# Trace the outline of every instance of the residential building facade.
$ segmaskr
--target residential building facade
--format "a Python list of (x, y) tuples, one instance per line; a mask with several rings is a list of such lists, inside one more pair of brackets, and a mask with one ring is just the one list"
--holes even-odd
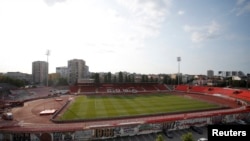
[(213, 78), (214, 76), (214, 71), (212, 70), (208, 70), (207, 73), (207, 77), (209, 78)]
[(42, 85), (46, 85), (48, 80), (48, 63), (44, 61), (34, 61), (36, 62), (32, 62), (32, 73), (33, 83), (35, 84)]
[(67, 79), (68, 75), (68, 67), (56, 67), (56, 73), (60, 74), (60, 77), (63, 78)]
[(85, 78), (84, 75), (86, 72), (85, 67), (86, 69), (85, 61), (81, 59), (71, 59), (73, 60), (69, 60), (68, 63), (68, 83), (71, 85), (73, 85), (78, 82), (78, 79), (83, 79)]
[(8, 72), (4, 75), (9, 77), (10, 77), (10, 78), (22, 80), (27, 82), (30, 83), (32, 82), (32, 75), (30, 74), (18, 72)]

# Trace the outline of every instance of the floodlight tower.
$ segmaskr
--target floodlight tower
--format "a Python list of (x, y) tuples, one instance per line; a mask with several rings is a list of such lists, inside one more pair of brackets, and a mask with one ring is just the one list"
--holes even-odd
[(181, 57), (177, 57), (178, 65), (178, 84), (179, 86), (179, 82), (180, 72), (180, 65)]
[(48, 72), (46, 81), (46, 85), (48, 88), (48, 84), (49, 72), (49, 65), (48, 60), (49, 62), (48, 58), (50, 54), (50, 50), (47, 50), (46, 54), (47, 58), (47, 66)]

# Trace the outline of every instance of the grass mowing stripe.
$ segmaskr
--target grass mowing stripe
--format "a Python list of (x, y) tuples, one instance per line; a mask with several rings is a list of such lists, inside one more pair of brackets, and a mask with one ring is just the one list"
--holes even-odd
[(116, 113), (120, 110), (118, 109), (117, 111), (117, 104), (113, 102), (115, 101), (112, 100), (112, 97), (109, 97), (106, 99), (105, 100), (106, 105), (105, 103), (106, 109), (108, 109), (108, 111), (107, 112), (109, 117), (114, 117), (119, 113)]
[(85, 96), (80, 98), (84, 99), (83, 100), (82, 103), (79, 99), (79, 103), (81, 102), (80, 106), (79, 104), (78, 106), (78, 111), (76, 111), (80, 114), (77, 114), (81, 117), (85, 117), (87, 113), (88, 108), (89, 109), (88, 105), (88, 101), (86, 97)]
[(136, 110), (139, 108), (139, 105), (135, 102), (132, 100), (128, 99), (125, 97), (123, 98), (125, 103), (127, 106), (127, 110), (130, 115), (136, 115), (141, 114), (139, 113), (141, 112)]
[(112, 107), (112, 113), (110, 115), (113, 117), (117, 115), (118, 117), (121, 116), (128, 115), (127, 111), (123, 109), (125, 109), (125, 107), (120, 103), (120, 99), (114, 98), (110, 98), (109, 101), (111, 103)]
[(144, 99), (147, 97), (143, 98), (145, 97), (140, 97), (134, 100), (135, 102), (135, 104), (136, 102), (138, 106), (137, 109), (137, 110), (142, 112), (141, 113), (140, 115), (152, 113), (154, 112), (154, 110), (150, 105), (150, 104), (147, 99)]
[(101, 117), (108, 117), (107, 111), (106, 108), (106, 104), (104, 104), (105, 99), (96, 99), (95, 105), (96, 107), (96, 115), (98, 118)]
[(92, 98), (94, 99), (88, 99), (88, 103), (87, 101), (88, 107), (91, 107), (87, 109), (86, 113), (86, 117), (84, 118), (91, 118), (96, 117), (96, 102), (95, 104), (96, 99)]
[(104, 98), (103, 101), (103, 106), (105, 107), (106, 113), (107, 114), (106, 117), (110, 117), (114, 111), (114, 107), (113, 106), (111, 102), (110, 104), (109, 98)]
[(87, 105), (85, 99), (86, 101), (85, 97), (80, 97), (76, 99), (75, 100), (70, 106), (66, 112), (65, 112), (61, 118), (62, 119), (81, 119), (83, 116), (82, 111), (86, 110), (89, 108), (85, 105)]
[(63, 114), (61, 119), (70, 119), (80, 118), (84, 119), (112, 117), (123, 116), (143, 115), (152, 114), (162, 113), (177, 112), (181, 112), (193, 110), (197, 110), (214, 108), (218, 108), (218, 105), (212, 104), (187, 97), (173, 95), (163, 94), (153, 94), (149, 95), (119, 95), (113, 96), (79, 96), (69, 107), (69, 112), (67, 111)]

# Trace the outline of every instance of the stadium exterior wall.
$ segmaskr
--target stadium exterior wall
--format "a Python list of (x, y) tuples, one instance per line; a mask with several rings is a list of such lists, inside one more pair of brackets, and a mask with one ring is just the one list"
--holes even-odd
[(160, 122), (146, 122), (142, 123), (138, 122), (130, 123), (125, 123), (117, 125), (109, 126), (92, 126), (84, 127), (81, 129), (73, 131), (68, 130), (62, 131), (40, 132), (42, 131), (33, 132), (29, 132), (24, 130), (20, 131), (10, 130), (4, 130), (0, 132), (0, 141), (14, 141), (18, 140), (39, 141), (72, 141), (70, 140), (79, 141), (83, 141), (99, 139), (115, 138), (121, 136), (132, 136), (136, 135), (154, 133), (163, 131), (161, 129), (175, 130), (188, 128), (192, 125), (200, 126), (204, 126), (212, 124), (225, 123), (233, 122), (238, 119), (250, 118), (250, 112), (248, 111), (246, 112), (229, 114), (225, 115), (216, 115), (208, 117), (198, 117), (190, 119), (180, 119), (168, 121)]

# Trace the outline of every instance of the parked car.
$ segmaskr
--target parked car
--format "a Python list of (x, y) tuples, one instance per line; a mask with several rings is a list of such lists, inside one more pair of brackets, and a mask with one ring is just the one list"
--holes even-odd
[(13, 116), (12, 113), (8, 112), (9, 113), (5, 113), (2, 115), (2, 119), (9, 120), (13, 120)]
[(250, 119), (247, 119), (247, 118), (242, 121), (246, 122), (246, 124), (250, 124)]
[(208, 141), (208, 139), (206, 138), (200, 138), (196, 141)]
[(190, 126), (190, 129), (194, 130), (193, 131), (198, 133), (199, 134), (203, 134), (203, 130), (199, 127), (195, 126)]
[(168, 138), (173, 138), (174, 137), (172, 131), (168, 131), (167, 129), (164, 129), (163, 132)]
[(247, 123), (245, 121), (241, 120), (236, 120), (235, 122), (238, 124), (242, 125), (246, 125)]

